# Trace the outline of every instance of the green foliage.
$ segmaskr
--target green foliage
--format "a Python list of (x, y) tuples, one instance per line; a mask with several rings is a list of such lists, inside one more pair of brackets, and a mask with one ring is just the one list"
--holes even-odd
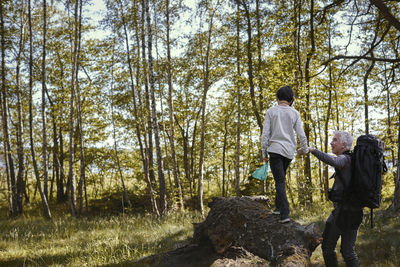
[[(201, 98), (204, 89), (205, 61), (210, 14), (215, 11), (211, 35), (209, 67), (209, 87), (206, 112), (204, 165), (205, 201), (216, 195), (222, 195), (222, 176), (226, 179), (228, 196), (235, 195), (235, 171), (238, 110), (238, 91), (240, 96), (240, 142), (239, 169), (242, 193), (274, 195), (272, 179), (265, 185), (247, 178), (260, 163), (260, 130), (256, 122), (254, 108), (262, 116), (268, 108), (276, 104), (275, 93), (280, 86), (288, 84), (295, 88), (296, 98), (294, 107), (301, 112), (304, 124), (310, 126), (309, 144), (329, 153), (329, 139), (334, 129), (349, 130), (355, 137), (366, 132), (364, 121), (364, 108), (369, 107), (370, 132), (378, 135), (385, 141), (388, 166), (396, 165), (398, 151), (399, 113), (398, 109), (400, 101), (398, 62), (378, 60), (368, 78), (366, 96), (364, 90), (364, 76), (371, 60), (348, 58), (328, 61), (336, 56), (373, 55), (378, 58), (398, 59), (399, 44), (397, 31), (382, 18), (374, 7), (352, 0), (326, 9), (322, 2), (315, 3), (311, 22), (311, 2), (287, 1), (243, 1), (250, 12), (248, 22), (244, 6), (233, 1), (202, 1), (196, 6), (182, 1), (170, 0), (171, 38), (172, 100), (174, 107), (174, 125), (170, 122), (167, 90), (168, 86), (165, 2), (153, 0), (150, 4), (151, 25), (154, 35), (154, 76), (156, 80), (157, 114), (160, 127), (162, 154), (167, 184), (168, 201), (173, 203), (176, 196), (172, 174), (172, 154), (169, 142), (170, 127), (174, 127), (176, 156), (180, 180), (187, 208), (196, 202), (199, 167), (199, 154)], [(79, 58), (78, 90), (82, 103), (82, 137), (76, 124), (73, 129), (75, 154), (74, 169), (77, 178), (80, 171), (80, 138), (83, 142), (84, 161), (90, 201), (96, 201), (98, 196), (117, 193), (122, 185), (117, 174), (117, 159), (120, 164), (127, 188), (132, 196), (150, 201), (136, 127), (141, 130), (141, 140), (144, 146), (149, 143), (149, 109), (146, 102), (147, 57), (146, 26), (142, 20), (143, 8), (140, 1), (107, 1), (104, 19), (97, 25), (91, 25), (88, 13), (83, 12), (81, 48)], [(56, 141), (60, 147), (58, 153), (66, 175), (69, 165), (69, 115), (74, 27), (74, 11), (71, 4), (54, 1), (48, 4), (46, 83), (48, 100), (46, 106), (48, 131), (49, 169), (54, 170)], [(36, 185), (34, 177), (28, 137), (29, 41), (26, 2), (5, 1), (6, 97), (9, 105), (11, 150), (16, 156), (16, 93), (18, 89), (16, 79), (16, 64), (20, 35), (22, 44), (20, 83), (23, 116), (27, 194), (31, 199)], [(33, 28), (33, 139), (40, 175), (42, 175), (42, 120), (40, 116), (40, 105), (43, 16), (41, 4), (36, 2), (32, 4)], [(304, 184), (304, 159), (297, 157), (292, 161), (288, 183), (291, 201), (296, 207)], [(317, 203), (322, 198), (320, 176), (322, 165), (312, 158), (312, 198)], [(383, 190), (384, 198), (388, 200), (393, 197), (395, 175), (393, 171), (386, 176)], [(7, 200), (7, 185), (5, 175), (0, 182), (2, 199)], [(254, 106), (250, 94), (250, 69), (252, 69), (255, 93)], [(159, 193), (157, 177), (151, 182), (156, 198)], [(311, 29), (314, 30), (315, 51), (311, 51)], [(398, 3), (389, 3), (394, 15), (399, 8)], [(308, 82), (305, 76), (307, 57), (310, 61)], [(138, 117), (134, 115), (133, 100), (138, 107)], [(93, 3), (83, 1), (84, 11)], [(128, 63), (128, 50), (132, 68), (132, 78)], [(252, 65), (250, 66), (247, 46), (252, 56)], [(249, 44), (248, 27), (253, 38)], [(76, 109), (72, 116), (77, 120), (78, 114)], [(117, 146), (118, 159), (114, 148), (114, 140)], [(115, 126), (115, 139), (112, 122)]]

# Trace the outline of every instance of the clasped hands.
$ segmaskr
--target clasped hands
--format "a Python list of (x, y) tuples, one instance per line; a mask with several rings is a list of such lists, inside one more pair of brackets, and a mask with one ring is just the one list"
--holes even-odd
[(309, 153), (314, 151), (316, 149), (312, 147), (309, 147), (309, 149), (307, 153), (305, 152), (304, 152), (302, 148), (298, 149), (298, 154), (301, 155), (305, 155)]

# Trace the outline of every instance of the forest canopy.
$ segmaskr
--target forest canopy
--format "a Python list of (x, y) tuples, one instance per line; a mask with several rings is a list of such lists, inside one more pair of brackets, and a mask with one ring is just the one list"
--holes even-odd
[[(97, 1), (84, 0), (24, 1), (0, 0), (1, 68), (1, 145), (0, 204), (8, 207), (9, 216), (18, 216), (29, 201), (39, 201), (43, 207), (43, 215), (51, 219), (49, 202), (66, 203), (72, 215), (87, 214), (96, 199), (113, 194), (119, 195), (122, 210), (142, 211), (162, 215), (171, 210), (184, 209), (197, 209), (204, 215), (204, 204), (213, 196), (268, 195), (272, 190), (270, 180), (259, 182), (250, 177), (252, 171), (262, 164), (260, 138), (265, 111), (276, 103), (275, 90), (284, 85), (290, 85), (295, 91), (295, 108), (300, 112), (309, 144), (325, 152), (330, 152), (329, 143), (334, 130), (346, 130), (356, 137), (367, 133), (379, 136), (385, 142), (385, 159), (389, 169), (384, 182), (384, 195), (396, 210), (400, 208), (400, 196), (398, 162), (399, 155), (400, 51), (400, 3), (396, 1), (367, 1), (347, 0), (317, 1), (201, 0), (190, 2), (178, 0), (105, 0), (103, 9), (97, 9)], [(295, 156), (288, 174), (289, 199), (303, 207), (326, 199), (331, 169), (309, 156)]]

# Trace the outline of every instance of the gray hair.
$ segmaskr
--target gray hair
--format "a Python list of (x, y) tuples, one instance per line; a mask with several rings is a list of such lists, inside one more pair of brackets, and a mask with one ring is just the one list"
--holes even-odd
[(346, 143), (347, 147), (345, 147), (349, 150), (350, 150), (353, 142), (353, 138), (350, 134), (350, 133), (343, 131), (336, 131), (334, 132), (335, 136), (337, 133), (339, 136), (340, 142), (343, 143), (341, 144)]

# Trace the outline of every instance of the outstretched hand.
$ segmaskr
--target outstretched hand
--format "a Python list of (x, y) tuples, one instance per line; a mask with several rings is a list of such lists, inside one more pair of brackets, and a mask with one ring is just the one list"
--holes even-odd
[(298, 154), (301, 155), (305, 155), (306, 153), (302, 150), (304, 149), (300, 148), (298, 150)]
[(305, 155), (309, 153), (314, 151), (316, 149), (312, 147), (309, 147), (309, 149), (307, 153), (304, 152), (302, 148), (299, 148), (298, 150), (298, 154), (301, 155)]

